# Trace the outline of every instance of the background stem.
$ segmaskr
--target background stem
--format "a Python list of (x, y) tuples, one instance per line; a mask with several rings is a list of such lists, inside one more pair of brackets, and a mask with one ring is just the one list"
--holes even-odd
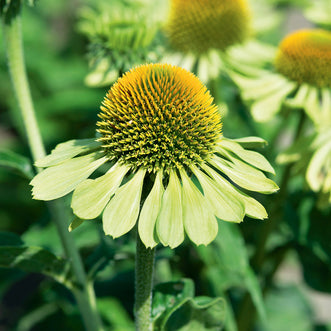
[(155, 253), (155, 249), (146, 248), (142, 242), (137, 232), (136, 260), (135, 277), (135, 305), (134, 309), (135, 313), (135, 319), (136, 331), (152, 331), (153, 329), (152, 321), (151, 316), (152, 296), (153, 276)]
[[(45, 151), (36, 119), (26, 71), (23, 51), (20, 10), (18, 10), (3, 17), (3, 31), (10, 75), (25, 127), (29, 145), (34, 162), (35, 161), (45, 156)], [(96, 308), (96, 302), (93, 287), (88, 282), (81, 258), (72, 236), (68, 231), (67, 216), (63, 206), (59, 201), (46, 203), (52, 213), (66, 256), (70, 261), (78, 287), (72, 290), (75, 296), (86, 328), (89, 331), (101, 330), (101, 323)]]

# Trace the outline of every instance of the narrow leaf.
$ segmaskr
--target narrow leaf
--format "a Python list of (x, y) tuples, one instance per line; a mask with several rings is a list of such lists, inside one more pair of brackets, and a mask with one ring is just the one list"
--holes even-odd
[(0, 166), (8, 167), (10, 169), (18, 172), (24, 176), (29, 179), (33, 178), (34, 174), (31, 163), (29, 159), (23, 156), (8, 150), (0, 150)]

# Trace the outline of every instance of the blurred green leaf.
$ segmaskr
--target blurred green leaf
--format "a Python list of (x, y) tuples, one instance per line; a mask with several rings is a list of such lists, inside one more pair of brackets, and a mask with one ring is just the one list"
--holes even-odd
[[(107, 298), (102, 298), (98, 299), (97, 305), (98, 311), (106, 322), (109, 324), (109, 328), (113, 331), (134, 331), (134, 324), (132, 320), (119, 301), (114, 298), (109, 297)], [(113, 311), (115, 313), (109, 313)]]
[(22, 240), (19, 236), (14, 233), (10, 232), (2, 231), (0, 233), (0, 247), (3, 246), (20, 246), (24, 244)]
[(174, 282), (168, 282), (159, 284), (155, 287), (153, 297), (153, 304), (152, 315), (155, 319), (163, 313), (168, 309), (172, 307), (176, 302), (179, 302), (188, 298), (192, 298), (194, 295), (194, 285), (192, 279), (184, 279)]
[(225, 317), (225, 306), (223, 298), (195, 297), (197, 298), (188, 298), (177, 305), (166, 317), (162, 324), (160, 331), (170, 331), (174, 330), (181, 331), (203, 331), (205, 330), (218, 331), (223, 328)]
[(223, 326), (225, 318), (225, 301), (221, 298), (198, 297), (194, 298), (194, 285), (191, 279), (185, 279), (175, 282), (168, 282), (157, 285), (154, 291), (152, 315), (154, 318), (155, 330), (162, 331), (168, 331), (175, 330), (186, 331), (221, 330)]
[(258, 329), (262, 331), (278, 331), (282, 330), (301, 331), (313, 331), (312, 320), (312, 312), (307, 300), (298, 287), (294, 286), (288, 286), (280, 288), (274, 290), (267, 295), (266, 302), (266, 306), (268, 319), (267, 322), (262, 323)]
[(245, 287), (250, 294), (260, 316), (260, 318), (265, 319), (265, 310), (260, 285), (254, 273), (249, 265), (247, 251), (241, 234), (237, 226), (234, 224), (226, 222), (221, 222), (219, 225), (219, 233), (215, 240), (212, 244), (205, 247), (199, 246), (197, 249), (200, 255), (208, 267), (206, 270), (207, 276), (210, 280), (214, 289), (216, 295), (220, 295), (226, 290), (232, 287)]
[(12, 246), (0, 246), (0, 267), (9, 268), (17, 268), (27, 272), (40, 273), (50, 277), (63, 284), (69, 287), (70, 270), (70, 264), (65, 260), (56, 256), (50, 252), (42, 248), (38, 247)]
[(0, 150), (0, 166), (3, 166), (20, 173), (28, 179), (32, 179), (34, 175), (34, 174), (30, 160), (28, 158), (8, 150)]

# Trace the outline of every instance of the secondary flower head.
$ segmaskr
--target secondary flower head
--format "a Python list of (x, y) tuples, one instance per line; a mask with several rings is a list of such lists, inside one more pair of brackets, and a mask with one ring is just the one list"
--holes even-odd
[(331, 206), (331, 125), (327, 128), (324, 128), (301, 138), (277, 157), (277, 163), (294, 163), (294, 168), (299, 172), (303, 173), (310, 189), (318, 193), (319, 197), (320, 206), (323, 207)]
[(305, 83), (322, 88), (325, 87), (331, 87), (331, 76), (330, 72), (331, 54), (331, 33), (323, 30), (300, 30), (289, 35), (280, 43), (277, 55), (275, 61), (275, 66), (276, 70), (288, 78), (301, 84)]
[(309, 30), (299, 30), (285, 37), (279, 46), (273, 65), (274, 70), (265, 70), (258, 68), (254, 69), (250, 68), (248, 70), (242, 68), (232, 73), (232, 77), (235, 81), (243, 90), (242, 95), (244, 99), (253, 101), (251, 109), (253, 117), (259, 121), (266, 121), (271, 119), (281, 108), (284, 105), (291, 107), (304, 109), (308, 115), (317, 126), (324, 124), (331, 123), (331, 114), (330, 110), (331, 98), (331, 74), (330, 70), (331, 56), (331, 32), (319, 29), (313, 29)]
[(223, 51), (228, 47), (234, 44), (242, 42), (247, 36), (250, 25), (250, 15), (247, 4), (244, 0), (193, 0), (189, 1), (183, 0), (172, 0), (171, 3), (169, 20), (167, 26), (167, 30), (170, 43), (175, 49), (186, 52), (204, 53), (211, 49), (218, 49)]
[[(105, 233), (116, 238), (128, 232), (138, 222), (139, 234), (146, 247), (153, 247), (159, 242), (174, 248), (183, 241), (185, 232), (196, 245), (210, 243), (216, 236), (218, 229), (217, 219), (233, 222), (241, 222), (245, 214), (262, 219), (268, 217), (263, 206), (238, 188), (265, 193), (271, 193), (277, 190), (277, 185), (265, 176), (262, 171), (273, 172), (272, 168), (263, 156), (253, 151), (245, 150), (241, 145), (264, 143), (260, 138), (248, 138), (237, 141), (224, 138), (221, 133), (221, 118), (206, 87), (192, 74), (181, 68), (165, 64), (149, 64), (140, 66), (128, 72), (111, 87), (102, 104), (98, 126), (99, 138), (71, 141), (58, 145), (51, 155), (37, 162), (37, 166), (47, 168), (32, 180), (34, 198), (48, 200), (58, 198), (74, 190), (71, 206), (75, 214), (82, 219), (94, 219), (103, 212), (103, 225)], [(91, 173), (104, 164), (109, 168), (105, 174), (93, 179), (87, 179)]]

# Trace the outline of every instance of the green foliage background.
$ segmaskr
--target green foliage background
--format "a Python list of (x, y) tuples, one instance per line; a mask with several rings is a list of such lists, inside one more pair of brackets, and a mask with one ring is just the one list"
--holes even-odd
[[(164, 317), (156, 326), (162, 330), (204, 330), (219, 330), (224, 327), (230, 331), (252, 329), (269, 331), (290, 330), (331, 330), (331, 321), (317, 320), (316, 313), (320, 308), (312, 305), (307, 288), (330, 295), (331, 289), (331, 208), (317, 209), (317, 196), (306, 187), (302, 177), (293, 175), (289, 180), (287, 198), (280, 203), (277, 195), (257, 198), (265, 205), (270, 217), (279, 217), (267, 243), (266, 262), (256, 271), (249, 263), (263, 230), (263, 222), (247, 219), (239, 226), (222, 222), (217, 239), (207, 247), (195, 247), (189, 242), (174, 250), (158, 246), (155, 278), (156, 288), (153, 315)], [(69, 290), (71, 278), (51, 217), (43, 202), (32, 200), (28, 183), (32, 176), (32, 164), (22, 122), (12, 91), (3, 46), (0, 55), (0, 264), (12, 268), (0, 268), (0, 329), (24, 331), (33, 330), (82, 330), (82, 325), (77, 307)], [(108, 87), (88, 87), (83, 82), (89, 71), (87, 54), (88, 40), (78, 29), (78, 9), (84, 1), (39, 1), (35, 7), (24, 6), (22, 17), (26, 63), (38, 120), (48, 152), (58, 143), (69, 139), (93, 137), (99, 107)], [(90, 278), (94, 278), (99, 310), (107, 330), (125, 331), (134, 329), (133, 319), (135, 238), (133, 234), (114, 240), (104, 236), (99, 220), (87, 221), (73, 232)], [(240, 98), (240, 93), (232, 82), (224, 76), (222, 86), (217, 88), (229, 106), (230, 112), (224, 120), (224, 136), (234, 138), (255, 135), (272, 142), (282, 128), (282, 139), (290, 138), (300, 117), (296, 112), (285, 123), (278, 119), (269, 124), (258, 124), (253, 121)], [(298, 282), (285, 282), (274, 278), (273, 272), (284, 260), (286, 268), (299, 270), (303, 278)], [(279, 140), (262, 151), (276, 168), (278, 182), (284, 169), (276, 165), (275, 159), (282, 146)], [(285, 33), (280, 29), (273, 29), (262, 37), (275, 45)], [(283, 2), (275, 8), (285, 18), (290, 7)], [(187, 315), (191, 323), (181, 328), (177, 314), (183, 319)], [(246, 304), (251, 320), (254, 316), (251, 326), (242, 313)], [(208, 327), (200, 320), (214, 320), (218, 321)]]

